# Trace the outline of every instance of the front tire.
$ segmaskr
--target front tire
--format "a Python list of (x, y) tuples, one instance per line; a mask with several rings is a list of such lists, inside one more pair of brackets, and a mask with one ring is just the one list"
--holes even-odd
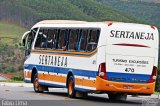
[(41, 84), (40, 86), (38, 79), (38, 75), (36, 73), (34, 76), (33, 83), (34, 91), (37, 93), (42, 93), (43, 91), (41, 88)]
[(74, 81), (73, 76), (70, 76), (68, 80), (68, 95), (70, 98), (74, 98), (76, 93), (75, 89), (74, 88), (75, 85)]

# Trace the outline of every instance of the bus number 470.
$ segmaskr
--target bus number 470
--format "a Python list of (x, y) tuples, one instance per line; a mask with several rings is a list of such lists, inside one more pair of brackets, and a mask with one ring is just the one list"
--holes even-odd
[(134, 72), (134, 68), (126, 68), (125, 71), (128, 72)]

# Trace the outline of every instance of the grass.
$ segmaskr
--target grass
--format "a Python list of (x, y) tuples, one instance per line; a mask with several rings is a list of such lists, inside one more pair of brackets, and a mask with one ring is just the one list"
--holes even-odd
[(15, 24), (2, 21), (0, 21), (0, 42), (3, 43), (8, 43), (6, 44), (10, 45), (20, 42), (21, 38), (23, 34), (27, 29), (24, 28), (20, 26)]
[(160, 95), (160, 92), (154, 92), (154, 94), (159, 95)]
[(13, 83), (24, 83), (24, 81), (19, 81), (8, 79), (10, 80), (0, 80), (0, 82), (4, 82)]

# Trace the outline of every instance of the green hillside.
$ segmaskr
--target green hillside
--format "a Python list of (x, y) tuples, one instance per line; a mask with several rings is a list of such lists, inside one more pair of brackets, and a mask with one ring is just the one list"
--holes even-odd
[(12, 23), (2, 22), (0, 20), (0, 39), (1, 43), (11, 45), (18, 43), (19, 43), (23, 33), (28, 29), (26, 29), (25, 28), (18, 26), (20, 25), (17, 25)]
[(19, 45), (21, 37), (22, 37), (22, 35), (27, 29), (21, 27), (21, 26), (11, 23), (5, 22), (0, 21), (0, 74), (1, 72), (6, 73), (14, 73), (19, 70), (22, 70), (24, 55), (23, 53), (23, 49), (21, 49)]
[(142, 2), (141, 0), (97, 0), (95, 1), (99, 1), (99, 2), (107, 5), (111, 5), (112, 7), (116, 9), (124, 12), (129, 15), (134, 16), (136, 18), (142, 19), (143, 20), (149, 24), (153, 24), (159, 26), (160, 26), (160, 5), (158, 2), (157, 4), (155, 3)]
[(1, 12), (0, 19), (1, 19), (9, 21), (16, 22), (21, 25), (25, 27), (30, 27), (37, 22), (41, 20), (48, 19), (68, 19), (77, 20), (96, 21), (111, 20), (115, 21), (134, 22), (140, 22), (142, 21), (137, 18), (133, 18), (132, 16), (128, 15), (121, 11), (117, 10), (113, 8), (109, 5), (103, 4), (98, 2), (94, 0), (1, 0), (0, 5), (0, 14)]

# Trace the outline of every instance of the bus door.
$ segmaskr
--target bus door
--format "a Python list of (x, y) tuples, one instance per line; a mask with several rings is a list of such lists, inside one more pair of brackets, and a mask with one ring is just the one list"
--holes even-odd
[(38, 72), (38, 77), (40, 81), (40, 83), (44, 83), (44, 80), (48, 80), (46, 79), (48, 75), (47, 67), (48, 69), (48, 64), (44, 61), (47, 56), (45, 52), (44, 54), (43, 51), (47, 49), (47, 42), (46, 44), (47, 40), (46, 42), (47, 38), (47, 35), (48, 29), (42, 28), (40, 28), (38, 32), (37, 37), (35, 43), (34, 50), (39, 53), (34, 55), (36, 55), (36, 57), (38, 56), (40, 60), (37, 64), (38, 64), (37, 68)]

